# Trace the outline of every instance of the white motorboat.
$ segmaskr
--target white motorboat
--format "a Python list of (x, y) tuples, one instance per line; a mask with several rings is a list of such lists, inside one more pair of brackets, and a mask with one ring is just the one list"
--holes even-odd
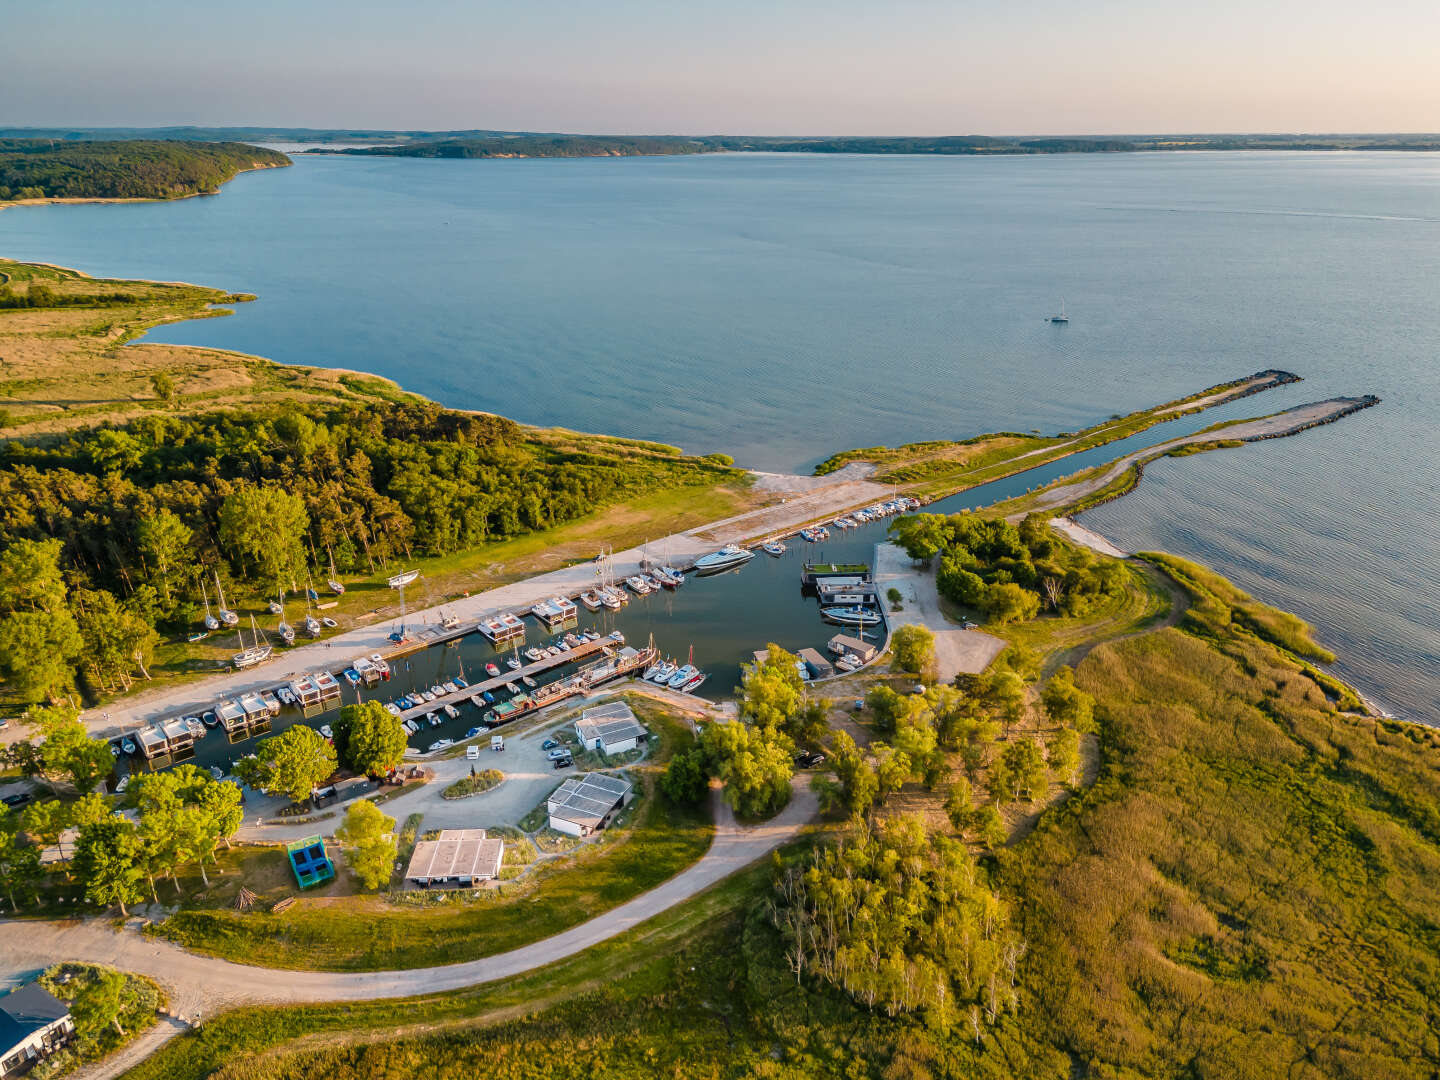
[(781, 541), (777, 539), (772, 539), (764, 542), (761, 546), (764, 551), (773, 557), (781, 557), (787, 550), (785, 544)]
[(718, 572), (740, 566), (754, 558), (754, 552), (733, 544), (728, 545), (717, 551), (701, 557), (696, 561), (695, 568), (698, 573)]
[(673, 674), (666, 684), (671, 688), (678, 690), (700, 673), (692, 664), (686, 664)]
[(879, 624), (882, 618), (881, 614), (876, 610), (855, 606), (833, 606), (822, 608), (820, 612), (821, 616), (828, 621), (847, 625), (868, 626), (874, 626)]
[(666, 660), (651, 678), (652, 681), (658, 684), (668, 684), (670, 678), (674, 675), (677, 670), (677, 665), (672, 661)]

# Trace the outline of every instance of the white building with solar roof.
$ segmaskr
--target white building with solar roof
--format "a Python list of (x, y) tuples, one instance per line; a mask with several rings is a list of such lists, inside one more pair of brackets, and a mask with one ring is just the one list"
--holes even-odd
[(578, 837), (587, 836), (609, 824), (616, 812), (630, 801), (633, 789), (630, 783), (618, 777), (597, 773), (589, 773), (567, 779), (550, 797), (547, 806), (550, 827), (559, 832)]

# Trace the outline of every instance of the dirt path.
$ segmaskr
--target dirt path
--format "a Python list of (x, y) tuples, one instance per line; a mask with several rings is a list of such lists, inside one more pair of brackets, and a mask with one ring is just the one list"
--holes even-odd
[[(699, 861), (661, 885), (608, 912), (554, 936), (502, 954), (440, 967), (358, 973), (295, 971), (241, 965), (188, 952), (162, 939), (147, 937), (130, 928), (117, 931), (101, 919), (50, 922), (22, 920), (0, 920), (0, 981), (15, 982), (64, 959), (101, 963), (151, 976), (168, 991), (172, 1010), (181, 1017), (210, 1016), (239, 1004), (376, 999), (451, 990), (502, 979), (564, 959), (627, 931), (698, 894), (795, 837), (817, 811), (817, 800), (804, 775), (797, 777), (789, 806), (771, 821), (754, 827), (741, 827), (715, 792), (716, 832), (710, 848)], [(86, 1080), (116, 1074), (105, 1070)]]
[(1047, 655), (1042, 663), (1041, 682), (1047, 680), (1061, 666), (1077, 667), (1097, 645), (1124, 641), (1177, 625), (1189, 607), (1189, 597), (1170, 577), (1148, 563), (1135, 559), (1134, 564), (1150, 583), (1168, 597), (1170, 607), (1164, 616), (1127, 633), (1105, 636), (1102, 629), (1078, 644), (1057, 650)]

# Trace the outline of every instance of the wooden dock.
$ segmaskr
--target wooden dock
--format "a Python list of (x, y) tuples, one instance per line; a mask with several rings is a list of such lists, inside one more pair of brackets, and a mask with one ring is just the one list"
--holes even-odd
[[(429, 713), (439, 711), (446, 703), (458, 707), (466, 703), (474, 703), (482, 712), (493, 707), (484, 701), (483, 694), (512, 682), (518, 683), (526, 676), (535, 677), (561, 667), (602, 653), (607, 649), (616, 650), (624, 646), (624, 638), (607, 635), (564, 651), (558, 655), (527, 664), (516, 670), (504, 670), (499, 676), (472, 683), (454, 692), (438, 696), (432, 701), (418, 707), (402, 710), (400, 720), (423, 720)], [(543, 695), (548, 687), (542, 686), (535, 690), (531, 700)]]

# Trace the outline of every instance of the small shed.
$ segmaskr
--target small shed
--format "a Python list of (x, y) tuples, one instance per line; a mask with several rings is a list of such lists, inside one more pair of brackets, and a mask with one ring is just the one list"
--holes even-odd
[(498, 879), (503, 859), (503, 840), (497, 837), (488, 837), (484, 829), (441, 830), (436, 840), (418, 842), (406, 872), (406, 879), (422, 887), (456, 885), (466, 888), (481, 881)]
[(305, 889), (335, 878), (334, 866), (326, 851), (322, 838), (318, 834), (286, 844), (286, 851), (300, 888)]
[(0, 998), (0, 1077), (12, 1077), (27, 1071), (43, 1059), (64, 1046), (74, 1037), (75, 1029), (68, 1006), (37, 983), (31, 983), (20, 987)]
[(852, 653), (860, 657), (861, 661), (868, 662), (877, 655), (878, 648), (877, 644), (844, 634), (837, 634), (830, 639), (827, 645), (828, 650), (834, 655), (842, 656), (846, 653)]
[(591, 709), (585, 710), (575, 724), (576, 733), (585, 749), (598, 751), (608, 756), (635, 749), (648, 733), (629, 706), (624, 701), (614, 701)]
[(817, 679), (829, 678), (835, 674), (835, 670), (831, 662), (827, 660), (816, 650), (812, 648), (804, 648), (799, 651), (798, 656), (808, 667), (811, 677)]
[(559, 832), (574, 836), (585, 836), (606, 826), (617, 809), (629, 803), (633, 785), (622, 779), (604, 774), (592, 773), (568, 779), (550, 796), (547, 807), (550, 827)]

